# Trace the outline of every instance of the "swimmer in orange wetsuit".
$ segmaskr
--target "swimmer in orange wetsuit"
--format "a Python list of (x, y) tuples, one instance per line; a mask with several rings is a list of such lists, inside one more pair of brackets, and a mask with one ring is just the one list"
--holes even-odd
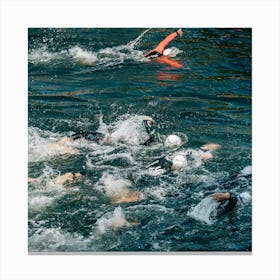
[(163, 40), (152, 50), (148, 52), (145, 56), (146, 57), (153, 59), (157, 58), (157, 61), (161, 63), (166, 63), (174, 67), (179, 68), (183, 67), (183, 65), (176, 61), (169, 59), (169, 54), (168, 50), (165, 50), (165, 49), (169, 43), (179, 35), (180, 36), (184, 35), (183, 34), (183, 32), (181, 28), (174, 32), (169, 35)]

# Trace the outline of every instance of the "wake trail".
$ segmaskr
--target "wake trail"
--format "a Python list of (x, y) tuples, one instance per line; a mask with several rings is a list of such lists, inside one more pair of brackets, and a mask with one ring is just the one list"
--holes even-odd
[(143, 32), (135, 39), (131, 41), (127, 44), (129, 47), (134, 48), (135, 45), (140, 42), (142, 38), (146, 33), (152, 29), (153, 28), (149, 28), (147, 29)]

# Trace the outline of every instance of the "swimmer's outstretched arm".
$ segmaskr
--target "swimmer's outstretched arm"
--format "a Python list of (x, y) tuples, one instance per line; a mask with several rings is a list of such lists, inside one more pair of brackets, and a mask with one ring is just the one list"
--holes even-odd
[(68, 172), (64, 174), (56, 177), (53, 181), (55, 185), (58, 185), (63, 184), (67, 182), (72, 181), (81, 177), (83, 175), (79, 172), (75, 173), (71, 172)]
[(223, 193), (218, 193), (220, 192), (216, 193), (211, 196), (213, 200), (220, 201), (218, 202), (222, 201), (227, 200), (231, 198), (231, 194), (229, 192)]
[(156, 48), (157, 50), (157, 47), (160, 51), (158, 52), (163, 52), (163, 51), (169, 43), (179, 35), (180, 36), (184, 35), (183, 34), (183, 32), (181, 28), (179, 29), (175, 32), (174, 32), (169, 35), (163, 40), (160, 42)]
[(214, 143), (207, 143), (209, 144), (205, 144), (199, 148), (206, 151), (214, 151), (222, 147), (221, 146), (221, 145)]
[[(79, 172), (75, 172), (77, 173), (71, 172), (67, 172), (66, 174), (60, 175), (53, 179), (53, 183), (56, 185), (63, 184), (69, 181), (72, 181), (81, 177), (83, 175)], [(28, 177), (28, 183), (33, 183), (37, 181), (37, 179), (35, 178)]]
[(183, 34), (183, 32), (181, 28), (174, 32), (169, 35), (156, 46), (156, 48), (155, 48), (146, 54), (145, 53), (146, 58), (152, 52), (157, 52), (161, 54), (163, 54), (163, 52), (167, 45), (174, 39), (179, 35), (180, 36), (184, 35)]
[(34, 178), (28, 177), (28, 183), (32, 183), (36, 182), (36, 178)]

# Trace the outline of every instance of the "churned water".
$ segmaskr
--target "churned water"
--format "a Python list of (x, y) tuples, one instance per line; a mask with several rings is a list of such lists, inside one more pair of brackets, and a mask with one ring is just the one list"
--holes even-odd
[[(158, 29), (126, 29), (110, 28), (56, 29), (31, 28), (28, 33), (28, 108), (29, 176), (36, 180), (28, 185), (29, 233), (29, 252), (144, 251), (172, 252), (181, 251), (251, 251), (252, 246), (251, 151), (252, 132), (251, 83), (251, 29), (216, 29), (210, 28), (184, 29), (184, 36), (175, 38), (170, 44), (175, 50), (172, 58), (180, 67), (157, 61), (150, 61), (143, 55), (174, 30), (166, 28)], [(179, 134), (184, 144), (177, 149), (168, 149), (158, 142), (149, 146), (140, 145), (147, 136), (141, 124), (144, 116), (151, 116), (157, 123), (157, 131), (163, 138), (171, 134)], [(163, 155), (173, 156), (181, 152), (192, 154), (183, 170), (163, 173), (149, 168), (150, 164)], [(230, 191), (240, 195), (243, 200), (232, 211), (220, 216), (215, 216), (216, 202), (208, 196), (214, 193)], [(64, 146), (57, 145), (62, 138), (81, 131), (98, 131), (112, 136), (113, 143), (109, 145), (96, 143), (83, 139), (71, 142)], [(200, 147), (208, 143), (217, 143), (221, 147), (214, 151), (212, 159), (202, 161)], [(67, 172), (81, 172), (84, 176), (65, 183), (57, 183), (54, 178)], [(133, 202), (119, 200), (119, 194), (135, 194), (138, 199)]]

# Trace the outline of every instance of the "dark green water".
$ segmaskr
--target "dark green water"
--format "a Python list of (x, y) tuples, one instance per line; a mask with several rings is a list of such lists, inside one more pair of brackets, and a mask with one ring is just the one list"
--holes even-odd
[[(251, 251), (252, 244), (251, 231), (252, 222), (251, 207), (251, 163), (252, 117), (251, 98), (251, 29), (184, 29), (184, 35), (169, 44), (177, 48), (178, 54), (172, 59), (182, 64), (181, 69), (154, 61), (149, 63), (142, 54), (155, 47), (157, 43), (174, 30), (169, 29), (139, 29), (90, 29), (28, 29), (28, 65), (29, 79), (28, 83), (29, 151), (29, 177), (38, 178), (36, 183), (29, 184), (29, 251), (247, 251)], [(146, 167), (159, 156), (192, 149), (199, 151), (200, 146), (207, 143), (218, 143), (222, 147), (213, 153), (213, 159), (203, 162), (196, 157), (193, 163), (182, 170), (161, 175), (151, 174)], [(177, 151), (166, 150), (162, 145), (143, 146), (138, 143), (144, 132), (136, 125), (143, 115), (151, 116), (157, 123), (158, 132), (164, 136), (176, 133), (189, 140)], [(79, 153), (59, 155), (50, 150), (50, 144), (72, 133), (87, 130), (93, 131), (97, 130), (115, 135), (115, 142), (111, 145), (103, 146), (81, 140), (70, 145)], [(242, 196), (244, 202), (228, 213), (219, 217), (209, 217), (209, 210), (212, 204), (205, 198), (216, 191), (232, 191)], [(138, 202), (113, 204), (109, 192), (125, 186), (128, 190), (141, 192), (143, 199)], [(85, 171), (83, 178), (61, 186), (54, 185), (52, 179), (59, 173)], [(127, 219), (127, 226), (112, 228), (112, 223), (119, 219)], [(191, 215), (193, 208), (202, 201), (204, 207), (199, 215)]]

